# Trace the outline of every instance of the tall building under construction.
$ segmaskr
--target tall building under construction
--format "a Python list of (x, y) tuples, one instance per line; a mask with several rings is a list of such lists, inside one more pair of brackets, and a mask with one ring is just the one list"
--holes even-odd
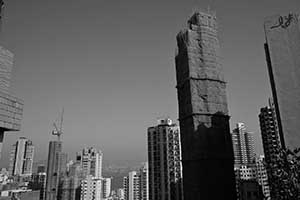
[(219, 42), (217, 36), (217, 24), (216, 15), (211, 13), (195, 12), (188, 21), (188, 27), (177, 35), (177, 41), (178, 51), (176, 57), (176, 67), (177, 85), (182, 151), (183, 175), (183, 183), (184, 199), (189, 200), (202, 199), (200, 200), (223, 199), (236, 200), (234, 165), (234, 158), (230, 132), (226, 92), (226, 86), (221, 69), (219, 50)]
[(50, 140), (48, 153), (47, 170), (46, 188), (45, 195), (45, 200), (57, 200), (58, 198), (59, 174), (60, 176), (61, 162), (60, 164), (62, 152), (62, 142), (60, 141), (51, 141)]

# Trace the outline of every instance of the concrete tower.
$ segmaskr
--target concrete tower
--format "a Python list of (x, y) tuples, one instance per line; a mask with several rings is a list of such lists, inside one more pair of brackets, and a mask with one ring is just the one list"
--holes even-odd
[(178, 51), (176, 57), (176, 64), (177, 86), (179, 109), (179, 115), (182, 149), (183, 177), (184, 199), (189, 200), (202, 199), (200, 200), (223, 199), (228, 199), (232, 200), (236, 199), (233, 150), (231, 141), (227, 103), (226, 92), (226, 84), (222, 75), (219, 54), (219, 43), (217, 37), (217, 28), (216, 15), (209, 13), (196, 12), (188, 21), (188, 28), (177, 35), (177, 39)]

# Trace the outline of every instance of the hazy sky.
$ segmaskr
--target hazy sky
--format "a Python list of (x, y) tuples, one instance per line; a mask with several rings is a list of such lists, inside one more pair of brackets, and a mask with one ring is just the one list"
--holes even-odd
[(264, 38), (263, 21), (265, 17), (277, 13), (300, 12), (300, 0), (179, 0), (86, 0), (8, 0), (6, 4), (0, 43), (15, 54), (15, 62), (12, 81), (12, 93), (25, 100), (24, 115), (21, 132), (6, 134), (3, 152), (0, 166), (7, 162), (11, 145), (20, 135), (30, 138), (36, 146), (36, 155), (35, 160), (46, 159), (49, 141), (55, 139), (51, 134), (53, 121), (58, 118), (61, 108), (65, 107), (64, 130), (64, 148), (73, 160), (74, 153), (86, 146), (94, 146), (103, 150), (105, 160), (146, 160), (146, 128), (155, 124), (157, 118), (168, 116), (177, 121), (178, 117), (174, 59), (176, 46), (176, 34), (185, 27), (188, 17), (197, 9), (207, 9), (209, 4), (212, 10), (216, 10), (219, 24), (219, 36), (222, 49), (222, 61), (227, 83), (227, 91), (232, 127), (237, 122), (244, 122), (249, 130), (255, 132), (256, 137), (260, 134), (258, 120), (259, 109), (267, 104), (267, 100), (271, 93), (263, 49)]

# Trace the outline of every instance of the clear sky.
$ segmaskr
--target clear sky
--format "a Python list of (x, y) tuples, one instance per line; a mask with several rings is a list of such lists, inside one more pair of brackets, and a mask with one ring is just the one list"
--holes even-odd
[(175, 86), (175, 69), (174, 60), (176, 45), (175, 35), (185, 27), (188, 18), (196, 9), (207, 9), (210, 4), (210, 10), (216, 10), (219, 24), (219, 35), (222, 53), (222, 62), (227, 83), (227, 91), (232, 129), (235, 122), (245, 122), (249, 131), (253, 131), (257, 139), (260, 134), (258, 120), (259, 109), (267, 104), (267, 99), (271, 94), (263, 47), (264, 40), (263, 23), (265, 17), (276, 13), (300, 12), (300, 0), (180, 0), (108, 0), (10, 0), (6, 3), (0, 43), (15, 54), (15, 63), (12, 80), (12, 93), (25, 100), (24, 115), (21, 132), (6, 134), (3, 152), (0, 166), (7, 162), (11, 144), (20, 136), (24, 136), (32, 140), (36, 146), (36, 160), (47, 159), (48, 141), (55, 139), (51, 134), (53, 121), (58, 118), (61, 108), (65, 107), (64, 132), (63, 138), (65, 151), (70, 153), (70, 158), (74, 160), (74, 153), (86, 146), (94, 146), (103, 150), (105, 160), (146, 160), (146, 128), (156, 124), (156, 118), (168, 116), (177, 121), (177, 96)]

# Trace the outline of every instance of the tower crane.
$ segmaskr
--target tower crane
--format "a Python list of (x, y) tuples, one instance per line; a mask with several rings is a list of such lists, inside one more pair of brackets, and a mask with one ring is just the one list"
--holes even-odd
[(56, 135), (57, 137), (57, 141), (60, 141), (61, 137), (61, 136), (63, 133), (62, 126), (63, 128), (63, 121), (64, 109), (63, 107), (62, 112), (60, 117), (60, 121), (59, 128), (56, 123), (56, 122), (53, 123), (54, 129), (52, 132), (52, 135)]

